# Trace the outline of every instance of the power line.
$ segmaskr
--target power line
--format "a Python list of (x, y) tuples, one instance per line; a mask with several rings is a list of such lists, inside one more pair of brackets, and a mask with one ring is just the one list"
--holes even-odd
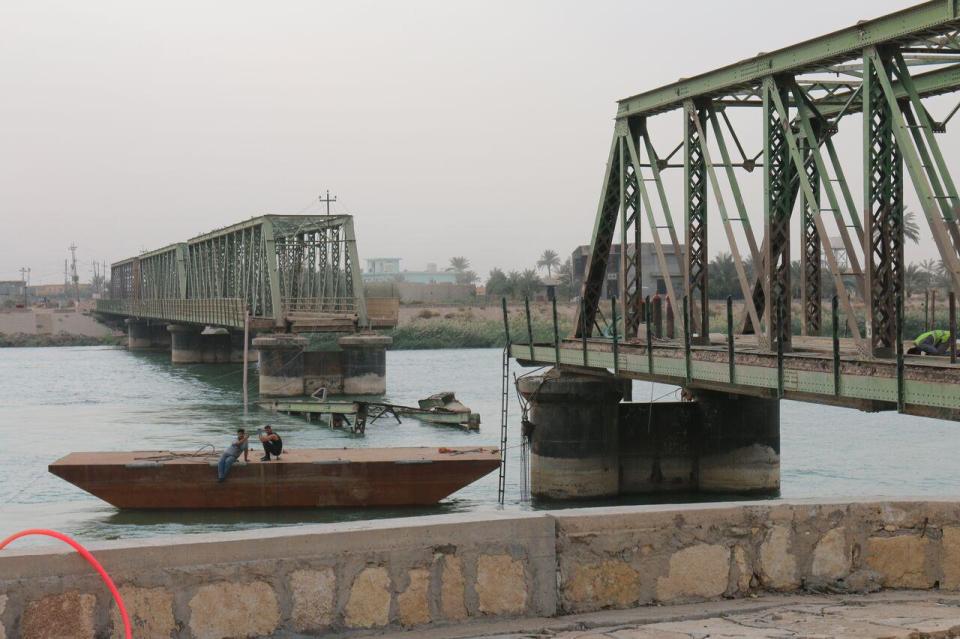
[(76, 251), (77, 247), (75, 243), (71, 243), (69, 248), (72, 258), (71, 266), (72, 276), (72, 280), (74, 285), (76, 306), (75, 309), (79, 312), (80, 304), (79, 277), (77, 272)]
[(329, 190), (326, 190), (326, 198), (322, 195), (318, 197), (318, 200), (321, 204), (326, 203), (326, 215), (330, 216), (330, 204), (337, 201), (337, 197), (335, 196), (331, 199)]

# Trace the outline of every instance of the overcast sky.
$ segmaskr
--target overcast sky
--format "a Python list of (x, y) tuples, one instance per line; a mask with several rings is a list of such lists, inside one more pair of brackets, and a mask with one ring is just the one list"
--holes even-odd
[[(617, 99), (910, 5), (904, 0), (773, 2), (612, 2), (330, 2), (308, 1), (134, 2), (6, 0), (0, 8), (0, 279), (17, 279), (20, 266), (31, 266), (34, 282), (59, 282), (70, 242), (77, 243), (82, 279), (88, 279), (91, 260), (114, 261), (259, 214), (315, 212), (317, 193), (328, 188), (340, 198), (334, 210), (356, 215), (360, 257), (399, 256), (411, 271), (456, 255), (465, 255), (484, 278), (494, 265), (509, 269), (531, 267), (544, 248), (564, 255), (589, 242)], [(681, 137), (679, 113), (674, 113), (660, 145), (665, 154)], [(711, 254), (725, 248), (718, 223), (711, 228)], [(859, 137), (845, 144), (859, 167)], [(762, 206), (758, 193), (749, 202), (758, 225)], [(932, 250), (911, 248), (907, 257), (925, 257)], [(676, 192), (672, 206), (681, 211), (682, 192)]]

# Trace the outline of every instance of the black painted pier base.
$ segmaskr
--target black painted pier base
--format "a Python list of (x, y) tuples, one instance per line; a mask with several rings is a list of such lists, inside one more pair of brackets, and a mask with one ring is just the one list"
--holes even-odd
[(693, 392), (693, 400), (646, 403), (620, 402), (628, 390), (623, 379), (552, 372), (545, 375), (520, 379), (520, 392), (530, 401), (529, 421), (534, 425), (531, 437), (531, 491), (534, 496), (558, 499), (572, 499), (669, 492), (768, 494), (779, 492), (779, 406), (776, 400), (701, 391)]

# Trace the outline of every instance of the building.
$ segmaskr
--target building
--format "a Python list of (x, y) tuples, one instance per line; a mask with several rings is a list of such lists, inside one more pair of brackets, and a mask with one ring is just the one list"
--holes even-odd
[(24, 283), (20, 280), (7, 280), (9, 281), (0, 280), (0, 303), (5, 305), (9, 302), (15, 304), (24, 302)]
[(394, 281), (400, 270), (400, 264), (401, 258), (391, 258), (377, 258), (367, 259), (367, 268), (363, 275), (364, 281)]
[[(641, 282), (644, 296), (658, 293), (662, 295), (666, 293), (666, 285), (665, 276), (661, 272), (654, 243), (641, 243)], [(620, 295), (621, 245), (613, 243), (607, 266), (606, 278), (602, 291), (603, 299)], [(672, 244), (666, 243), (663, 248), (670, 278), (676, 291), (683, 289), (683, 258), (684, 246), (680, 246), (681, 256), (675, 255)], [(590, 251), (590, 245), (576, 247), (571, 257), (573, 272), (573, 285), (576, 292), (581, 290)], [(628, 255), (633, 255), (634, 245), (628, 246)]]
[(400, 271), (400, 264), (401, 258), (372, 258), (367, 260), (367, 268), (362, 275), (364, 282), (400, 282), (416, 284), (457, 284), (457, 273), (450, 271), (439, 271), (435, 263), (428, 263), (425, 271)]

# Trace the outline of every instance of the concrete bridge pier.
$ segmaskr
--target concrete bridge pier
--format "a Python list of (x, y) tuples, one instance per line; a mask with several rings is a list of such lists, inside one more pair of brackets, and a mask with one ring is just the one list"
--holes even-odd
[(359, 333), (338, 338), (338, 344), (342, 351), (342, 385), (344, 394), (353, 395), (383, 395), (386, 391), (386, 349), (392, 342), (392, 337), (371, 333)]
[(695, 391), (693, 405), (697, 406), (697, 428), (692, 429), (698, 448), (698, 487), (700, 491), (718, 493), (778, 493), (780, 486), (780, 431), (779, 400), (707, 391)]
[(305, 373), (304, 364), (304, 354), (308, 341), (305, 337), (291, 334), (272, 334), (255, 337), (252, 344), (259, 354), (259, 391), (261, 396), (286, 397), (303, 395), (305, 387), (304, 382)]
[(768, 494), (780, 491), (779, 403), (775, 400), (703, 391), (692, 393), (692, 401), (641, 403), (620, 402), (629, 392), (629, 381), (607, 376), (578, 375), (553, 370), (545, 375), (520, 379), (520, 391), (530, 403), (528, 418), (532, 424), (531, 445), (531, 491), (534, 496), (556, 499), (572, 499), (669, 492)]
[(124, 321), (127, 327), (128, 339), (128, 350), (134, 351), (139, 350), (149, 350), (153, 347), (149, 322), (145, 320), (140, 320), (129, 318)]
[(127, 326), (128, 338), (128, 351), (167, 349), (170, 345), (170, 338), (164, 324), (151, 323), (147, 320), (129, 318), (123, 321)]
[(189, 364), (203, 362), (201, 337), (202, 327), (191, 325), (170, 324), (166, 327), (171, 339), (171, 362), (175, 364)]
[(343, 374), (343, 352), (336, 350), (324, 350), (322, 351), (309, 351), (304, 353), (304, 394), (311, 395), (322, 387), (332, 394), (342, 394), (344, 381)]
[(531, 491), (533, 496), (554, 499), (569, 499), (607, 497), (618, 495), (620, 491), (618, 441), (619, 403), (624, 396), (624, 382), (613, 377), (574, 375), (553, 370), (544, 375), (524, 377), (519, 382), (519, 390), (529, 402), (528, 420), (534, 425), (531, 435)]

